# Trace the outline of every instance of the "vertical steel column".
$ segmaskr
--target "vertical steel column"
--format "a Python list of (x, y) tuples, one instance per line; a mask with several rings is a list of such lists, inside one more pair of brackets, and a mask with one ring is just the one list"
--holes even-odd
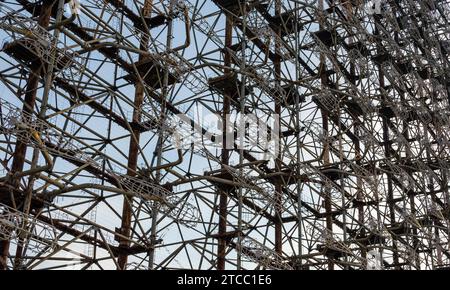
[[(387, 197), (387, 201), (389, 209), (390, 224), (395, 224), (395, 213), (393, 197), (393, 188), (392, 177), (390, 173), (386, 173), (387, 177), (387, 190), (388, 188)], [(389, 117), (385, 115), (381, 115), (382, 121), (383, 138), (384, 148), (386, 159), (390, 160), (391, 154), (391, 150), (389, 136), (389, 129), (388, 127)], [(399, 259), (396, 241), (393, 237), (393, 262), (396, 269), (400, 269), (399, 265)], [(384, 73), (383, 73), (381, 64), (377, 66), (378, 72), (379, 84), (381, 88), (385, 88)], [(382, 103), (385, 107), (388, 101), (386, 96), (382, 94)], [(377, 25), (381, 25), (379, 20), (375, 14), (374, 16), (375, 22)], [(381, 53), (382, 49), (380, 45), (377, 42), (377, 52)], [(379, 35), (379, 31), (375, 25), (374, 35)]]
[[(224, 188), (219, 188), (219, 228), (218, 247), (217, 270), (225, 270), (225, 261), (227, 241), (225, 237), (226, 232), (228, 193)], [(229, 95), (225, 94), (223, 96), (223, 110), (222, 114), (223, 134), (223, 143), (221, 157), (221, 161), (223, 165), (229, 165), (229, 151), (226, 147), (227, 141), (227, 133), (228, 121), (227, 116), (230, 112), (230, 108), (231, 100)], [(224, 72), (226, 74), (231, 72), (228, 68), (231, 64), (231, 56), (227, 49), (231, 47), (232, 43), (232, 33), (233, 17), (227, 13), (226, 17), (225, 30), (225, 41), (224, 64), (225, 67)]]
[[(42, 62), (32, 68), (27, 81), (25, 94), (22, 111), (26, 114), (22, 118), (27, 118), (26, 116), (32, 114), (36, 101), (36, 95), (39, 83), (40, 74), (41, 74), (44, 68), (44, 63)], [(14, 152), (14, 156), (11, 168), (11, 174), (23, 171), (27, 149), (27, 143), (21, 140), (17, 140)], [(40, 15), (38, 21), (39, 25), (45, 28), (49, 26), (53, 6), (57, 0), (48, 0), (43, 2), (40, 8)], [(7, 269), (7, 258), (9, 254), (9, 246), (10, 244), (9, 240), (0, 241), (0, 270)], [(10, 181), (11, 185), (16, 188), (19, 188), (20, 178), (18, 179), (14, 179)], [(15, 204), (15, 203), (12, 199), (12, 203)]]
[[(300, 178), (301, 172), (301, 152), (300, 147), (302, 144), (300, 141), (301, 121), (300, 108), (300, 95), (296, 93), (295, 102), (295, 127), (296, 131), (295, 135), (296, 139), (296, 153), (297, 163), (296, 170), (295, 174), (298, 176), (296, 182), (297, 203), (298, 208), (297, 212), (298, 224), (298, 251), (297, 255), (299, 258), (299, 262), (295, 265), (297, 269), (302, 269), (302, 253), (303, 255), (302, 244), (303, 241), (302, 236), (302, 227), (303, 223), (302, 208), (303, 207), (302, 200), (302, 182)], [(295, 76), (296, 80), (300, 80), (299, 61), (299, 41), (298, 37), (295, 37)], [(298, 5), (299, 5), (296, 1), (294, 5), (295, 13), (295, 19), (298, 19)], [(297, 35), (299, 23), (296, 20), (294, 25), (295, 29), (295, 32)], [(295, 89), (298, 90), (297, 86)]]
[[(364, 211), (363, 198), (364, 200), (363, 183), (361, 176), (356, 176), (357, 184), (357, 189), (356, 196), (358, 203), (357, 207), (358, 217), (358, 221), (362, 226), (365, 220)], [(361, 145), (358, 137), (354, 142), (355, 150), (355, 162), (359, 167), (361, 164)], [(356, 71), (354, 63), (350, 61), (350, 65), (349, 72), (352, 77), (351, 81), (353, 85), (355, 85)], [(352, 116), (354, 124), (354, 133), (356, 136), (358, 132), (361, 125), (361, 121), (359, 120), (357, 116)], [(356, 5), (346, 1), (345, 6), (349, 15), (352, 15), (354, 12), (353, 5)], [(363, 245), (360, 246), (361, 257), (365, 260), (367, 253), (367, 247)], [(350, 37), (350, 45), (352, 45), (354, 41), (354, 37)], [(361, 235), (365, 236), (366, 232), (364, 228), (361, 231)], [(364, 117), (363, 120), (364, 123)]]
[[(275, 250), (278, 254), (282, 254), (282, 221), (281, 217), (282, 213), (282, 194), (283, 186), (280, 177), (277, 181), (275, 188), (275, 218), (274, 222), (275, 226)], [(280, 56), (281, 52), (280, 44), (277, 38), (275, 45), (275, 56), (274, 64), (276, 84), (280, 86), (281, 70), (281, 60)], [(281, 137), (281, 133), (279, 129), (278, 136), (278, 153), (275, 164), (275, 170), (280, 173), (282, 169)], [(275, 97), (275, 114), (279, 115), (281, 121), (281, 103), (279, 99)], [(275, 0), (275, 16), (280, 18), (281, 10), (281, 0)], [(281, 35), (281, 26), (276, 30), (276, 34), (280, 39)]]
[[(128, 161), (127, 165), (128, 169), (126, 174), (133, 177), (136, 173), (139, 151), (140, 132), (137, 126), (133, 126), (130, 138)], [(132, 212), (132, 203), (133, 201), (131, 197), (124, 196), (123, 205), (121, 226), (120, 233), (126, 237), (130, 237)], [(144, 84), (138, 81), (135, 86), (135, 92), (133, 116), (133, 123), (138, 124), (141, 120), (141, 114), (144, 97)], [(124, 250), (130, 246), (129, 240), (121, 239), (119, 247), (123, 250), (118, 254), (118, 264), (121, 270), (125, 269), (128, 258), (128, 254)], [(142, 16), (147, 17), (151, 15), (153, 0), (145, 0), (142, 12)], [(149, 41), (149, 37), (143, 34), (140, 45), (140, 50), (146, 51)], [(143, 60), (145, 56), (141, 54), (139, 57), (139, 61)]]
[[(60, 29), (57, 25), (53, 33), (54, 39), (50, 44), (50, 48), (52, 51), (50, 63), (47, 67), (45, 74), (43, 95), (42, 98), (38, 117), (43, 120), (45, 120), (45, 116), (47, 109), (49, 94), (52, 86), (55, 64), (55, 60), (57, 56), (57, 42), (59, 38)], [(25, 199), (23, 207), (23, 212), (27, 215), (29, 214), (32, 198), (32, 193), (35, 179), (38, 174), (33, 174), (29, 176), (28, 184), (25, 191)], [(19, 241), (17, 245), (16, 254), (14, 262), (14, 269), (20, 268), (22, 254), (26, 237), (25, 238), (22, 233), (19, 236)], [(55, 23), (61, 23), (62, 17), (64, 13), (64, 0), (56, 0), (58, 3), (55, 21)], [(34, 148), (31, 165), (31, 169), (35, 168), (37, 164), (39, 156), (39, 148)], [(27, 228), (27, 221), (24, 219), (22, 227)]]
[[(328, 137), (329, 128), (328, 127), (328, 113), (325, 109), (321, 109), (322, 123), (323, 134), (324, 138), (323, 145), (323, 151), (322, 160), (325, 166), (330, 164), (329, 148)], [(332, 234), (333, 222), (333, 217), (331, 213), (332, 209), (331, 202), (331, 191), (327, 188), (325, 188), (325, 195), (324, 202), (326, 221), (326, 227)], [(319, 73), (322, 86), (323, 89), (326, 89), (327, 80), (326, 69), (325, 57), (323, 53), (321, 53), (320, 56)], [(318, 4), (319, 16), (318, 20), (320, 29), (323, 29), (325, 21), (323, 13), (324, 8), (324, 4), (323, 0), (319, 0)], [(328, 269), (334, 269), (334, 263), (328, 259)]]

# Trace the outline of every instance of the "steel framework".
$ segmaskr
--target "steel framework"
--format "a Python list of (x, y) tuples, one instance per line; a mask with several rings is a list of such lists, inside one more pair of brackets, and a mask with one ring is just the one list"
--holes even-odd
[[(0, 56), (0, 269), (377, 269), (441, 269), (450, 267), (450, 200), (449, 191), (450, 157), (450, 0), (306, 0), (3, 0), (0, 4), (1, 51)], [(247, 114), (267, 122), (277, 115), (280, 122), (267, 130), (278, 134), (270, 140), (277, 152), (271, 156), (263, 143), (253, 142), (251, 148), (240, 146), (244, 140), (223, 129), (221, 148), (212, 145), (217, 139), (199, 113), (217, 115), (224, 125), (230, 125), (228, 114)], [(196, 128), (195, 135), (202, 140), (202, 147), (177, 139), (179, 115)]]

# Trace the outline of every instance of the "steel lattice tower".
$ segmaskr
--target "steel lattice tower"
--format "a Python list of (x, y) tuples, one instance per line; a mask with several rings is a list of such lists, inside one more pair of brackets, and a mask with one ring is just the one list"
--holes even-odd
[[(45, 269), (66, 268), (99, 269), (440, 269), (450, 267), (449, 179), (450, 169), (450, 0), (304, 0), (5, 0), (0, 3), (0, 99), (0, 269)], [(276, 153), (266, 159), (268, 148), (255, 141), (251, 147), (243, 147), (229, 114), (253, 116), (268, 123), (277, 114), (280, 122), (267, 129)], [(180, 142), (178, 124), (183, 113), (184, 123), (194, 126), (203, 146)], [(200, 115), (216, 115), (223, 125), (221, 147), (210, 146), (219, 139)]]

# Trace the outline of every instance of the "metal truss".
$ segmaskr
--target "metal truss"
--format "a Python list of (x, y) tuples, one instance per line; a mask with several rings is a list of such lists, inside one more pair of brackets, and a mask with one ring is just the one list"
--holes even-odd
[[(0, 2), (0, 161), (0, 269), (441, 269), (450, 267), (449, 141), (450, 137), (450, 0), (383, 0), (379, 1), (285, 0), (7, 0)], [(268, 123), (276, 115), (280, 123), (258, 133), (277, 133), (270, 141), (276, 153), (270, 154), (267, 144), (251, 140), (252, 147), (243, 147), (235, 126), (221, 131), (222, 143), (200, 115), (216, 115), (224, 125), (230, 125), (229, 114), (249, 115)], [(179, 139), (180, 119), (195, 128), (196, 143)]]

